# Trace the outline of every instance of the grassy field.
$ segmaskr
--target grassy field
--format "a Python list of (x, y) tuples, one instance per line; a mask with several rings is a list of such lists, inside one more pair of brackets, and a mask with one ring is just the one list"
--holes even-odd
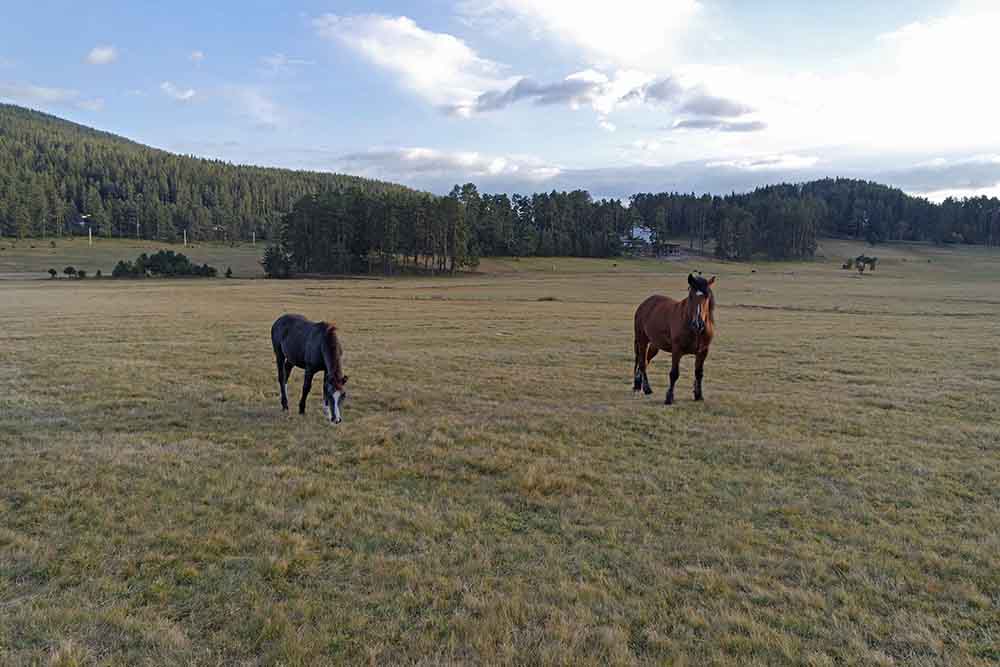
[[(478, 275), (465, 278), (345, 281), (4, 281), (0, 289), (0, 664), (257, 665), (373, 664), (996, 665), (1000, 650), (1000, 254), (905, 245), (875, 250), (831, 241), (817, 263), (751, 265), (608, 260), (489, 260)], [(652, 366), (653, 398), (632, 396), (632, 310), (648, 293), (684, 294), (686, 272), (695, 267), (718, 275), (718, 336), (706, 366), (706, 403), (691, 401), (692, 359), (685, 359), (676, 406), (662, 406), (668, 365), (659, 357)], [(304, 417), (281, 415), (268, 334), (271, 321), (286, 310), (339, 322), (352, 394), (338, 428), (323, 420), (317, 391)], [(866, 250), (882, 258), (876, 273), (862, 276), (838, 269), (843, 258)], [(29, 251), (7, 249), (0, 272), (22, 269)], [(291, 400), (297, 401), (302, 375), (295, 371)]]
[(108, 277), (119, 260), (133, 260), (143, 252), (151, 254), (161, 249), (168, 249), (183, 253), (198, 264), (206, 263), (218, 269), (220, 276), (231, 266), (235, 276), (244, 278), (263, 277), (260, 259), (266, 244), (262, 242), (254, 246), (247, 243), (232, 247), (222, 244), (198, 244), (187, 246), (155, 242), (117, 239), (95, 239), (91, 247), (86, 237), (65, 237), (57, 239), (32, 239), (16, 240), (0, 237), (0, 279), (48, 277), (47, 271), (54, 268), (62, 279), (65, 266), (86, 270), (91, 277), (99, 270)]

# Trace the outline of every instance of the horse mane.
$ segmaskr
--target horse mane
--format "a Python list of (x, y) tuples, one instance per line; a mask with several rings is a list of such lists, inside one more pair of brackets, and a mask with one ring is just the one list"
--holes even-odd
[(318, 323), (324, 333), (324, 338), (334, 366), (334, 372), (338, 377), (342, 376), (341, 363), (342, 350), (337, 333), (337, 327), (335, 323), (324, 322)]
[(334, 354), (335, 359), (339, 360), (341, 353), (341, 349), (337, 333), (337, 327), (335, 323), (330, 323), (322, 322), (325, 329), (326, 337), (330, 349)]

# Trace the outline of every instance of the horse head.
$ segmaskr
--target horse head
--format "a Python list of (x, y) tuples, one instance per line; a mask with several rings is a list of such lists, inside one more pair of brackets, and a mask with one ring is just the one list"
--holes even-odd
[(689, 292), (688, 301), (689, 305), (688, 318), (688, 325), (697, 335), (705, 332), (707, 322), (711, 321), (714, 299), (711, 288), (716, 282), (715, 276), (707, 280), (703, 277), (692, 274), (688, 275)]
[(333, 423), (342, 423), (341, 408), (347, 400), (348, 395), (345, 386), (348, 379), (347, 375), (337, 377), (326, 377), (324, 384), (324, 404)]
[(324, 402), (331, 422), (338, 424), (342, 422), (341, 408), (347, 400), (346, 384), (349, 378), (342, 371), (342, 349), (335, 324), (327, 324), (327, 352), (324, 356), (330, 359), (325, 376), (324, 387)]

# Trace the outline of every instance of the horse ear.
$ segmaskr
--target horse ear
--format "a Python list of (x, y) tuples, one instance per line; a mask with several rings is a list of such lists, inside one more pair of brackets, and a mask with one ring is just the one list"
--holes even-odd
[(344, 375), (342, 379), (342, 384), (346, 384), (348, 380), (348, 376)]
[(716, 276), (712, 276), (709, 280), (708, 282), (708, 286), (711, 287), (715, 284), (716, 280)]
[(694, 285), (694, 277), (693, 273), (689, 273), (688, 280), (689, 285), (693, 287)]

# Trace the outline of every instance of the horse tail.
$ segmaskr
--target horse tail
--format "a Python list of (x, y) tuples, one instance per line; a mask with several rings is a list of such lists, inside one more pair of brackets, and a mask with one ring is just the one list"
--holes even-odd
[(633, 376), (633, 391), (639, 391), (642, 387), (642, 372), (644, 368), (648, 342), (645, 333), (642, 320), (642, 307), (640, 306), (636, 311), (634, 319), (634, 350), (635, 356)]

